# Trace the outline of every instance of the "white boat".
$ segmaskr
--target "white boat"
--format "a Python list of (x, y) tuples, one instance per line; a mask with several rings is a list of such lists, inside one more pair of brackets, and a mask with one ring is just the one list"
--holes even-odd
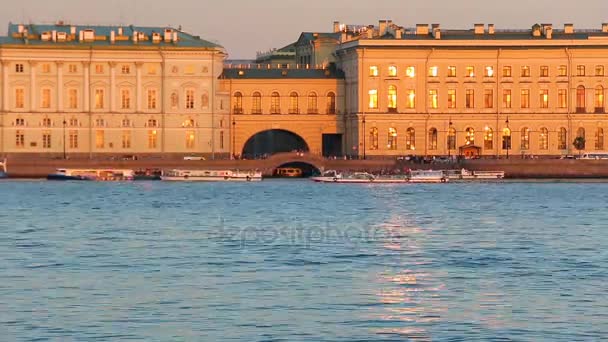
[(445, 171), (445, 175), (452, 180), (491, 180), (502, 179), (506, 176), (504, 171), (472, 171), (464, 169), (458, 170), (449, 170)]
[(8, 176), (7, 171), (7, 162), (5, 158), (4, 160), (0, 161), (0, 179), (9, 177)]
[(385, 175), (380, 175), (382, 176), (375, 175), (365, 172), (357, 172), (350, 174), (343, 174), (339, 173), (334, 170), (329, 170), (325, 172), (320, 176), (312, 177), (310, 179), (316, 182), (331, 183), (408, 183), (408, 178), (404, 176), (394, 175), (395, 176)]
[(445, 183), (449, 181), (449, 178), (445, 176), (443, 171), (439, 170), (411, 170), (409, 178), (409, 182), (414, 183)]
[(203, 181), (207, 182), (216, 181), (262, 181), (262, 174), (260, 171), (218, 170), (187, 170), (175, 169), (171, 170), (165, 171), (161, 177), (162, 180), (167, 181)]
[(127, 169), (70, 169), (64, 168), (62, 169), (57, 169), (54, 173), (47, 175), (47, 180), (79, 180), (102, 181), (119, 181), (134, 180), (134, 171)]

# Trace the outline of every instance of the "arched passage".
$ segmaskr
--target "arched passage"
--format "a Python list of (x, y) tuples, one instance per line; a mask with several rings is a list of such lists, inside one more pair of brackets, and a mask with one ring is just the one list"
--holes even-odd
[(308, 145), (302, 137), (289, 131), (277, 129), (273, 129), (260, 132), (249, 138), (243, 147), (242, 156), (250, 159), (255, 158), (259, 158), (266, 155), (267, 156), (277, 153), (284, 152), (290, 152), (295, 151), (306, 152), (310, 151)]
[[(298, 161), (293, 161), (282, 164), (273, 170), (273, 176), (283, 178), (305, 178), (310, 177), (314, 175), (318, 175), (321, 173), (318, 167), (312, 164), (306, 162)], [(297, 173), (296, 170), (300, 170)]]

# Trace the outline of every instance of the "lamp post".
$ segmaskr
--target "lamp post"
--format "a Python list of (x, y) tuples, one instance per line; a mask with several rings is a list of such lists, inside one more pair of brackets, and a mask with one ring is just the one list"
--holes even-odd
[(66, 131), (65, 133), (66, 127), (66, 121), (64, 118), (63, 123), (63, 158), (64, 160), (67, 159), (66, 152)]
[(449, 122), (448, 138), (447, 149), (448, 147), (448, 160), (451, 160), (451, 151), (452, 139), (451, 134), (452, 128), (453, 122), (452, 124), (451, 118)]
[(509, 120), (508, 115), (505, 121), (506, 127), (508, 131), (509, 135), (507, 138), (506, 143), (506, 158), (509, 159), (509, 151), (511, 143), (511, 132), (509, 128)]
[(362, 119), (363, 137), (363, 158), (365, 161), (366, 157), (366, 130), (365, 126), (366, 122), (365, 117), (364, 115)]
[(233, 118), (232, 125), (232, 158), (235, 159), (236, 159), (236, 133), (235, 129), (236, 125), (236, 122)]

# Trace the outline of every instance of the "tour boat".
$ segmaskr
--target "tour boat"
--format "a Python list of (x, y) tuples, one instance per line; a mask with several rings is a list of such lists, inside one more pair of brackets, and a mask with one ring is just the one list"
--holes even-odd
[(443, 171), (439, 170), (411, 170), (409, 178), (409, 182), (414, 183), (445, 183), (449, 181), (449, 178), (444, 175)]
[(326, 183), (407, 183), (408, 181), (407, 177), (398, 175), (375, 175), (365, 172), (357, 172), (350, 174), (341, 174), (334, 170), (329, 170), (320, 175), (322, 176), (311, 177), (312, 181)]
[(0, 179), (9, 177), (8, 176), (7, 171), (7, 163), (5, 158), (3, 161), (0, 161)]
[(262, 181), (262, 174), (260, 171), (218, 170), (181, 170), (175, 169), (171, 170), (165, 171), (161, 177), (162, 180), (167, 181), (204, 181), (208, 182), (215, 181)]
[(502, 179), (506, 176), (504, 171), (471, 171), (464, 169), (458, 170), (449, 170), (445, 171), (445, 175), (451, 180), (491, 180)]
[(133, 170), (121, 169), (57, 169), (55, 173), (47, 175), (47, 180), (79, 180), (102, 181), (119, 181), (134, 180), (134, 174)]

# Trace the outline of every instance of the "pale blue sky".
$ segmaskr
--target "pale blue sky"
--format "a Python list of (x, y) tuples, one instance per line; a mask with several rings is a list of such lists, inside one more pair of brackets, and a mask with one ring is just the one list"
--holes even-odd
[[(567, 22), (573, 22), (577, 28), (600, 28), (602, 22), (608, 22), (608, 0), (401, 0), (196, 0), (22, 0), (16, 1), (0, 0), (3, 4), (0, 14), (0, 24), (6, 27), (9, 22), (54, 22), (60, 19), (71, 23), (82, 24), (129, 24), (157, 26), (171, 25), (176, 27), (180, 25), (185, 31), (222, 44), (228, 51), (231, 58), (254, 58), (256, 52), (285, 45), (296, 40), (301, 31), (330, 31), (334, 20), (349, 24), (377, 24), (378, 19), (391, 19), (399, 25), (410, 27), (418, 23), (439, 23), (445, 28), (471, 28), (473, 23), (494, 23), (499, 28), (529, 28), (535, 23), (552, 23), (558, 27)], [(7, 33), (4, 27), (2, 35)]]

